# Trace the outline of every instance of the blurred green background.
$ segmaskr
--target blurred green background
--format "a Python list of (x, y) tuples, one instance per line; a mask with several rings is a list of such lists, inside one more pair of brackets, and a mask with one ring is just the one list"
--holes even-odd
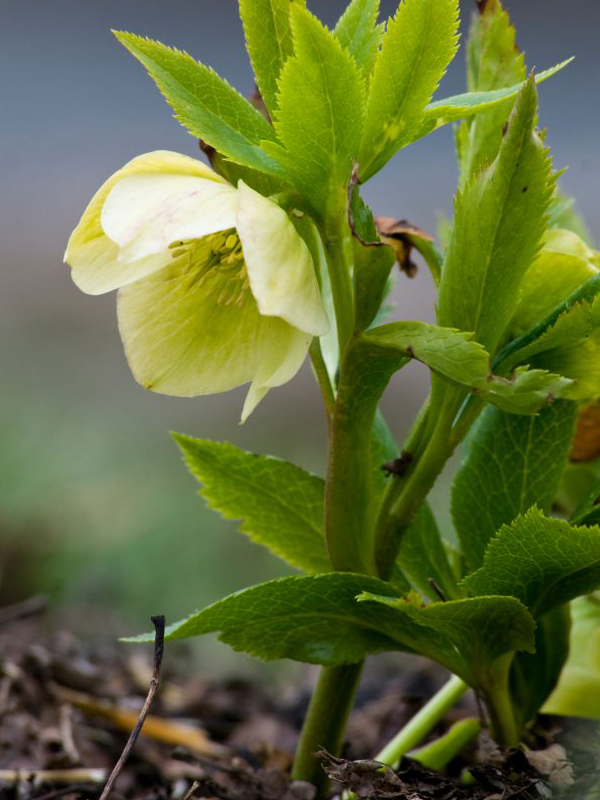
[[(246, 94), (253, 88), (234, 0), (103, 0), (102, 4), (67, 0), (0, 0), (2, 84), (2, 183), (0, 309), (0, 605), (40, 592), (49, 593), (55, 609), (69, 612), (74, 629), (86, 636), (105, 629), (129, 634), (146, 627), (150, 613), (164, 613), (171, 622), (233, 590), (282, 574), (286, 568), (204, 507), (167, 431), (174, 430), (218, 440), (226, 438), (253, 451), (270, 452), (321, 473), (324, 465), (324, 427), (318, 394), (307, 366), (291, 384), (271, 393), (244, 427), (238, 424), (244, 389), (216, 397), (183, 400), (152, 395), (136, 385), (127, 370), (116, 327), (114, 296), (87, 298), (72, 285), (61, 254), (86, 202), (104, 179), (135, 154), (162, 147), (197, 155), (197, 145), (177, 124), (141, 67), (114, 41), (109, 28), (129, 29), (183, 48), (208, 63)], [(530, 65), (544, 68), (575, 53), (577, 62), (541, 89), (542, 124), (547, 126), (557, 168), (572, 165), (562, 185), (580, 198), (580, 207), (595, 234), (600, 228), (598, 196), (598, 61), (596, 35), (600, 12), (594, 1), (513, 0), (508, 2)], [(451, 131), (447, 128), (399, 155), (365, 192), (377, 213), (406, 218), (431, 231), (440, 212), (450, 213), (456, 176)], [(427, 372), (411, 366), (395, 378), (383, 408), (400, 441), (427, 390)], [(396, 315), (432, 320), (434, 297), (430, 279), (423, 268), (413, 281), (398, 275), (395, 293)], [(464, 55), (462, 49), (443, 84), (443, 93), (462, 91)], [(331, 24), (345, 5), (339, 0), (309, 0), (309, 6)], [(436, 490), (434, 504), (446, 526), (447, 479)], [(202, 646), (205, 662), (228, 659), (225, 648)], [(469, 19), (475, 2), (461, 2), (464, 21)], [(384, 12), (391, 13), (395, 3), (382, 2)], [(226, 662), (242, 669), (243, 659)]]

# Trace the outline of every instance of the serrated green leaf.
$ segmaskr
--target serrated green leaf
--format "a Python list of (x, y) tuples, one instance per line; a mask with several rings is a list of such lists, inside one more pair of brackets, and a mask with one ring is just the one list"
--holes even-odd
[(486, 407), (469, 436), (467, 453), (453, 481), (451, 507), (454, 521), (468, 570), (474, 570), (481, 566), (487, 545), (502, 525), (510, 522), (536, 504), (544, 511), (550, 511), (569, 454), (576, 416), (576, 405), (568, 401), (557, 401), (536, 416), (520, 416), (506, 413), (492, 407)]
[(284, 180), (254, 169), (237, 164), (213, 149), (207, 152), (211, 166), (235, 187), (241, 179), (248, 186), (264, 196), (268, 196), (285, 192), (289, 192), (290, 186)]
[(479, 343), (473, 340), (473, 334), (421, 322), (401, 321), (369, 330), (360, 339), (363, 349), (370, 348), (371, 354), (367, 357), (376, 358), (378, 351), (381, 359), (386, 352), (391, 360), (394, 352), (398, 354), (397, 369), (403, 364), (399, 357), (416, 359), (423, 362), (435, 373), (457, 384), (471, 388), (487, 401), (513, 414), (531, 414), (570, 391), (573, 382), (562, 376), (542, 370), (530, 370), (520, 367), (509, 377), (491, 375), (489, 365), (489, 355)]
[(252, 64), (256, 81), (268, 111), (272, 114), (277, 106), (277, 80), (285, 62), (293, 53), (292, 35), (290, 21), (290, 10), (294, 2), (304, 6), (304, 0), (239, 0), (240, 15), (243, 23), (248, 53)]
[(556, 688), (543, 708), (543, 713), (591, 719), (600, 719), (600, 602), (596, 596), (580, 597), (571, 603), (572, 624), (569, 656)]
[[(489, 111), (515, 98), (524, 87), (525, 82), (507, 88), (488, 91), (474, 92), (468, 92), (435, 101), (426, 106), (423, 121), (423, 130), (417, 138), (419, 138), (449, 123)], [(533, 76), (535, 83), (539, 84), (554, 76), (572, 62), (574, 58), (569, 58), (551, 68)]]
[[(543, 352), (578, 343), (588, 337), (600, 327), (600, 295), (590, 302), (585, 301), (576, 304), (558, 318), (555, 323), (530, 344), (518, 351), (518, 357), (520, 361), (530, 362), (532, 358)], [(600, 281), (598, 288), (600, 292)]]
[(266, 119), (241, 95), (211, 69), (196, 61), (185, 52), (170, 48), (158, 42), (124, 32), (115, 32), (116, 37), (145, 67), (174, 111), (177, 118), (192, 136), (202, 139), (224, 155), (242, 165), (279, 177), (284, 177), (283, 169), (259, 146), (262, 140), (275, 140), (275, 134)]
[(220, 443), (176, 434), (175, 439), (182, 450), (188, 468), (203, 486), (200, 493), (212, 509), (222, 514), (223, 518), (242, 520), (239, 530), (256, 543), (265, 546), (289, 564), (309, 573), (327, 572), (330, 568), (323, 533), (323, 480), (285, 461), (244, 451), (228, 443)]
[[(374, 578), (344, 573), (330, 573), (326, 575), (281, 578), (237, 592), (179, 622), (167, 627), (166, 636), (169, 641), (219, 631), (219, 638), (234, 648), (266, 660), (283, 658), (328, 665), (359, 662), (369, 653), (398, 649), (396, 637), (396, 615), (388, 609), (358, 604), (355, 597), (363, 591), (395, 592), (390, 586)], [(151, 637), (142, 636), (136, 640), (144, 640)]]
[(537, 254), (546, 223), (545, 214), (552, 198), (553, 182), (548, 155), (534, 129), (537, 110), (537, 101), (534, 82), (530, 79), (520, 93), (497, 159), (486, 171), (470, 179), (463, 190), (458, 193), (455, 205), (455, 222), (442, 274), (438, 307), (438, 322), (442, 326), (474, 331), (474, 338), (493, 353), (497, 347), (512, 316), (515, 298), (522, 276)]
[[(267, 660), (286, 658), (327, 665), (358, 662), (370, 653), (394, 650), (423, 654), (439, 662), (475, 686), (491, 662), (507, 652), (532, 649), (535, 625), (528, 611), (515, 598), (487, 597), (432, 604), (422, 607), (399, 598), (389, 584), (371, 577), (346, 573), (330, 573), (326, 575), (282, 578), (240, 591), (167, 628), (166, 637), (170, 641), (218, 631), (220, 639), (235, 648)], [(144, 635), (128, 641), (148, 641), (153, 635)]]
[(373, 72), (368, 100), (367, 113), (359, 160), (361, 178), (364, 182), (373, 175), (403, 146), (414, 139), (422, 123), (424, 109), (437, 87), (447, 67), (457, 50), (458, 0), (405, 0), (399, 7), (395, 16), (389, 22)]
[(485, 399), (504, 411), (514, 414), (535, 414), (558, 398), (570, 397), (574, 382), (559, 374), (549, 372), (544, 369), (529, 369), (525, 367), (518, 367), (509, 379), (493, 375), (489, 382)]
[(459, 595), (458, 589), (436, 521), (429, 506), (425, 503), (418, 513), (413, 523), (402, 537), (397, 562), (402, 572), (408, 576), (415, 586), (427, 598), (434, 600), (440, 599), (431, 583), (432, 580), (447, 599), (456, 599)]
[(472, 596), (491, 593), (516, 597), (537, 617), (577, 597), (600, 588), (600, 527), (575, 527), (562, 520), (545, 517), (537, 508), (533, 508), (509, 525), (504, 525), (488, 545), (482, 567), (462, 580), (461, 586)]
[(383, 36), (384, 30), (384, 25), (377, 25), (379, 10), (379, 0), (352, 0), (339, 20), (334, 30), (335, 35), (343, 46), (355, 59), (367, 79), (371, 74)]
[(488, 679), (491, 664), (506, 653), (523, 650), (533, 652), (535, 622), (525, 607), (513, 598), (487, 596), (435, 603), (420, 607), (401, 599), (364, 592), (358, 599), (362, 602), (374, 602), (397, 610), (398, 639), (406, 637), (408, 620), (416, 625), (409, 642), (413, 650), (427, 656), (445, 666), (475, 689), (484, 688)]
[(578, 304), (591, 303), (600, 291), (600, 274), (592, 276), (563, 300), (553, 309), (534, 327), (511, 341), (493, 358), (492, 363), (492, 369), (506, 371), (522, 360), (522, 352), (557, 324), (557, 321), (565, 315)]
[[(468, 46), (468, 87), (471, 92), (497, 91), (523, 83), (526, 77), (524, 55), (517, 49), (515, 32), (507, 13), (498, 1), (483, 14), (474, 15)], [(512, 102), (508, 99), (498, 105), (463, 122), (459, 136), (462, 143), (460, 151), (461, 183), (492, 162), (497, 155), (502, 139), (502, 131), (509, 118)]]
[(400, 321), (381, 326), (370, 330), (363, 335), (365, 346), (369, 345), (373, 352), (379, 350), (383, 352), (396, 353), (404, 358), (412, 358), (423, 362), (434, 371), (447, 378), (461, 384), (469, 386), (478, 386), (487, 379), (489, 372), (489, 355), (481, 345), (474, 341), (471, 333), (442, 327), (418, 321)]
[(295, 5), (291, 11), (294, 48), (294, 56), (287, 60), (279, 79), (278, 107), (274, 115), (274, 126), (281, 144), (268, 141), (263, 144), (266, 151), (283, 165), (297, 187), (318, 212), (322, 212), (333, 196), (336, 200), (344, 194), (358, 150), (364, 115), (364, 82), (355, 60), (342, 46), (336, 37), (323, 27), (316, 18), (302, 7)]

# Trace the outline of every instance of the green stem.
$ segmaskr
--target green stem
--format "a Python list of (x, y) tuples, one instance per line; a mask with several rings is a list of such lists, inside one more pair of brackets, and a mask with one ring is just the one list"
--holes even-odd
[(416, 747), (431, 730), (447, 713), (466, 692), (469, 687), (458, 676), (452, 676), (447, 682), (383, 749), (374, 759), (392, 767), (397, 765), (403, 756)]
[[(412, 460), (411, 463), (415, 462), (420, 456), (425, 440), (425, 434), (427, 430), (428, 423), (429, 403), (429, 396), (417, 414), (403, 448), (403, 453), (409, 453)], [(380, 520), (385, 519), (389, 514), (395, 502), (407, 481), (408, 475), (402, 477), (396, 476), (391, 478), (382, 500), (378, 515)]]
[(387, 502), (378, 520), (375, 536), (375, 560), (378, 573), (381, 578), (388, 579), (393, 568), (402, 537), (413, 521), (416, 514), (453, 451), (457, 443), (451, 435), (454, 409), (450, 409), (440, 414), (435, 424), (427, 445), (405, 482)]
[[(322, 668), (303, 725), (295, 756), (292, 774), (294, 778), (315, 784), (319, 798), (324, 795), (328, 786), (328, 779), (315, 755), (319, 748), (323, 748), (333, 755), (338, 755), (342, 746), (348, 717), (353, 706), (362, 668), (361, 663)], [(354, 332), (354, 302), (351, 278), (352, 266), (352, 245), (343, 202), (343, 213), (334, 214), (322, 230), (326, 252), (337, 325), (340, 365), (343, 365), (344, 355)], [(344, 403), (334, 394), (319, 344), (314, 344), (311, 350), (312, 363), (321, 389), (328, 416), (329, 458), (326, 486), (325, 532), (329, 541), (339, 542), (337, 532), (341, 527), (339, 504), (334, 499), (342, 494), (347, 482), (347, 470), (340, 469), (340, 463), (350, 455), (346, 451), (347, 442), (340, 419), (340, 407)], [(333, 570), (347, 569), (357, 572), (366, 571), (360, 548), (339, 548), (339, 553), (335, 546), (329, 553)], [(352, 474), (349, 489), (355, 492), (354, 479), (364, 484), (363, 473), (369, 468), (366, 464), (362, 470)]]
[(375, 409), (356, 402), (351, 380), (346, 379), (356, 368), (350, 355), (354, 332), (354, 305), (351, 279), (354, 253), (345, 211), (343, 215), (333, 215), (324, 228), (324, 233), (329, 272), (335, 308), (339, 342), (339, 377), (335, 401), (330, 418), (328, 449), (328, 464), (325, 491), (325, 510), (324, 527), (331, 565), (334, 570), (368, 574), (373, 574), (372, 547), (372, 512), (371, 431)]
[(340, 358), (341, 359), (352, 336), (354, 327), (354, 303), (351, 274), (351, 269), (353, 262), (350, 234), (345, 218), (341, 223), (327, 225), (325, 232), (325, 245), (329, 269), (329, 274), (335, 310)]
[(510, 653), (495, 662), (493, 670), (489, 676), (485, 690), (485, 702), (488, 713), (492, 738), (501, 746), (508, 747), (516, 747), (520, 740), (520, 729), (515, 716), (515, 712), (512, 704), (509, 686), (509, 678), (510, 670), (514, 654)]
[(322, 668), (303, 726), (301, 735), (296, 751), (292, 772), (293, 779), (307, 781), (315, 785), (319, 797), (327, 791), (328, 779), (315, 754), (320, 747), (335, 755), (340, 754), (347, 721), (353, 705), (362, 669), (362, 663), (356, 664)]
[(479, 734), (482, 726), (477, 718), (466, 718), (456, 722), (444, 735), (416, 751), (411, 753), (411, 757), (427, 768), (437, 771), (441, 771), (461, 752), (463, 748)]

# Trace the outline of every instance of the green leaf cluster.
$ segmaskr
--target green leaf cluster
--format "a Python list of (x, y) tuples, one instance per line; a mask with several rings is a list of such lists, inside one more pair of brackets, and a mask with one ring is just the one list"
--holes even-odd
[[(448, 122), (473, 117), (483, 112), (503, 113), (523, 84), (522, 70), (513, 70), (505, 76), (509, 83), (501, 87), (501, 69), (473, 84), (468, 94), (429, 103), (458, 47), (458, 0), (402, 0), (394, 17), (379, 23), (379, 0), (352, 0), (332, 32), (306, 9), (304, 0), (239, 0), (248, 53), (269, 120), (216, 73), (186, 53), (128, 32), (114, 32), (121, 43), (143, 64), (185, 128), (217, 151), (223, 170), (236, 177), (240, 168), (268, 175), (298, 192), (316, 215), (324, 216), (334, 206), (339, 212), (354, 162), (359, 165), (361, 182), (368, 180), (400, 149)], [(565, 66), (565, 62), (539, 76), (543, 80)], [(511, 36), (501, 31), (496, 34), (502, 47)], [(251, 183), (253, 174), (246, 172), (244, 180)]]

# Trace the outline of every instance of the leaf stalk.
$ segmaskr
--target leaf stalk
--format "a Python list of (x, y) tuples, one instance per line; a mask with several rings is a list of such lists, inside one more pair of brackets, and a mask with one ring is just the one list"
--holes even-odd
[(376, 760), (391, 767), (396, 767), (402, 758), (419, 744), (423, 739), (469, 689), (468, 685), (458, 677), (453, 675), (446, 683), (376, 756)]

